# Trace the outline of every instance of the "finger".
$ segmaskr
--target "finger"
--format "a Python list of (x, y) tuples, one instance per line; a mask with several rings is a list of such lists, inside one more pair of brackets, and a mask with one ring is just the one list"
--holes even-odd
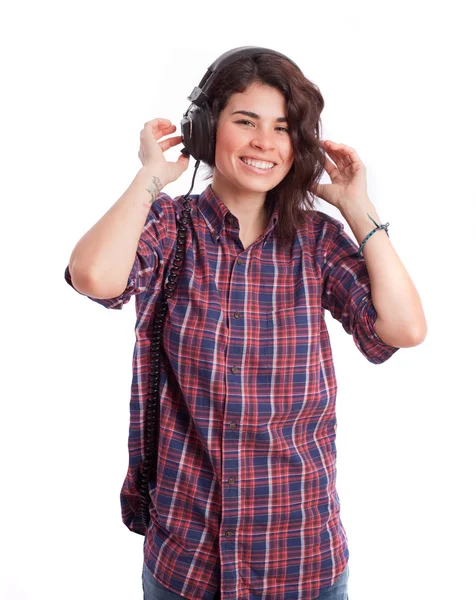
[[(331, 149), (331, 145), (334, 144), (328, 140), (322, 140), (321, 145), (324, 149), (324, 156), (325, 162), (324, 167), (329, 174), (331, 171), (336, 169), (336, 164), (338, 163), (339, 157), (334, 150)], [(331, 162), (328, 157), (332, 158), (334, 163)], [(342, 168), (342, 165), (338, 165), (338, 167)]]
[(336, 147), (336, 152), (340, 154), (343, 158), (352, 157), (353, 159), (358, 156), (355, 150), (355, 149), (349, 146), (342, 144), (337, 144)]
[(152, 132), (155, 137), (159, 138), (174, 132), (176, 131), (176, 127), (175, 125), (171, 125), (171, 126), (164, 128), (152, 128)]
[(171, 125), (171, 121), (169, 119), (161, 118), (156, 118), (145, 123), (143, 127), (150, 126), (158, 126), (165, 127), (169, 125)]
[(343, 150), (344, 144), (337, 144), (333, 142), (328, 141), (325, 146), (327, 153), (332, 159), (336, 164), (340, 170), (344, 169), (348, 162), (346, 159), (346, 153), (344, 149)]
[(155, 119), (145, 123), (143, 131), (151, 131), (155, 135), (162, 133), (163, 136), (164, 134), (163, 132), (167, 131), (169, 132), (176, 129), (175, 125), (172, 125), (171, 121), (167, 119)]
[(176, 129), (176, 125), (172, 125), (165, 128), (154, 128), (153, 126), (145, 127), (141, 132), (141, 137), (144, 135), (148, 135), (152, 134), (156, 140), (161, 138), (168, 134), (173, 133)]
[(325, 158), (325, 163), (324, 168), (331, 178), (331, 179), (339, 174), (339, 171), (337, 167), (326, 157)]
[(332, 156), (333, 160), (337, 159), (341, 161), (343, 167), (350, 166), (353, 162), (360, 161), (360, 159), (355, 149), (351, 147), (344, 144), (337, 144), (332, 142), (327, 145), (328, 153)]
[(345, 154), (343, 154), (342, 161), (345, 167), (349, 167), (353, 169), (358, 165), (363, 164), (359, 157), (357, 153), (354, 149), (349, 147), (345, 147), (346, 149), (344, 150)]
[(183, 154), (181, 153), (178, 158), (177, 157), (176, 163), (180, 164), (180, 161), (185, 161), (187, 164), (189, 160), (191, 155), (189, 154)]
[(174, 136), (176, 137), (167, 138), (166, 140), (159, 142), (161, 148), (163, 152), (173, 146), (178, 145), (176, 144), (181, 143), (182, 139), (181, 136)]

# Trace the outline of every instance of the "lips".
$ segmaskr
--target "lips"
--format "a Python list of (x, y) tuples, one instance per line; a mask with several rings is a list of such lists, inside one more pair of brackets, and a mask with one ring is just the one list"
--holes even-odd
[(275, 165), (272, 167), (266, 169), (262, 169), (258, 167), (253, 167), (253, 166), (246, 163), (240, 158), (240, 162), (242, 163), (244, 170), (248, 172), (249, 174), (253, 174), (259, 177), (265, 177), (269, 175), (273, 169)]
[(241, 156), (240, 159), (246, 158), (250, 160), (271, 163), (274, 165), (278, 164), (274, 162), (266, 159), (254, 157), (252, 157), (245, 155), (246, 156)]

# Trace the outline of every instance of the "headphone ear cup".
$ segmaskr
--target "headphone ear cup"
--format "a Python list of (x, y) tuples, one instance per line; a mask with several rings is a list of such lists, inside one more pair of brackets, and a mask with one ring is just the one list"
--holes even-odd
[(214, 121), (211, 109), (208, 103), (204, 103), (199, 114), (200, 123), (203, 133), (203, 160), (208, 164), (212, 164), (215, 159), (215, 149), (216, 141), (214, 138)]
[(197, 157), (198, 150), (195, 143), (195, 136), (192, 141), (193, 128), (192, 121), (192, 113), (193, 105), (191, 105), (184, 115), (180, 122), (182, 142), (184, 146), (184, 149), (182, 149), (182, 153), (190, 155), (198, 161), (198, 155)]
[(214, 148), (211, 148), (213, 127), (212, 122), (211, 112), (207, 103), (203, 103), (202, 106), (192, 104), (182, 120), (181, 125), (182, 140), (185, 148), (195, 159), (209, 163), (213, 161), (214, 157)]

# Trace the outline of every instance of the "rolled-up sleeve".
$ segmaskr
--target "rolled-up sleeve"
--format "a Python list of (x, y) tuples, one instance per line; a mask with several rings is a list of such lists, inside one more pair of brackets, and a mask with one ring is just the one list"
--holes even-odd
[(345, 331), (352, 336), (355, 343), (360, 352), (371, 362), (377, 364), (382, 363), (389, 359), (399, 348), (386, 344), (378, 335), (375, 330), (374, 325), (377, 318), (377, 313), (372, 303), (370, 279), (364, 258), (358, 256), (358, 246), (344, 230), (344, 225), (336, 219), (328, 216), (326, 226), (328, 234), (325, 238), (323, 250), (321, 267), (323, 283), (322, 290), (322, 302), (325, 309), (329, 310), (332, 316), (341, 323)]
[[(154, 202), (150, 209), (139, 240), (135, 258), (125, 289), (117, 298), (109, 298), (103, 299), (85, 296), (106, 308), (120, 310), (127, 304), (132, 296), (142, 293), (148, 288), (152, 279), (158, 277), (160, 265), (163, 264), (163, 249), (167, 232), (167, 223), (168, 211), (164, 210), (164, 202), (173, 200), (166, 194), (161, 194)], [(65, 270), (64, 277), (67, 283), (83, 296), (73, 285), (68, 265)]]

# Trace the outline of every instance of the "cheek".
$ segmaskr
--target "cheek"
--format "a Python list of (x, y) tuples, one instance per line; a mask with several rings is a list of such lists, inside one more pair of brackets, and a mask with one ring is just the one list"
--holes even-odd
[(217, 133), (217, 145), (219, 140), (219, 142), (222, 149), (229, 152), (236, 152), (238, 151), (249, 143), (249, 132), (234, 126), (227, 124), (219, 129)]
[(292, 143), (290, 139), (285, 139), (287, 140), (282, 139), (279, 145), (279, 152), (282, 158), (285, 163), (293, 163), (294, 155)]
[(233, 161), (238, 160), (237, 155), (239, 155), (241, 149), (247, 145), (247, 141), (246, 136), (240, 135), (237, 131), (232, 132), (224, 130), (217, 133), (215, 155), (215, 162), (219, 165), (223, 166), (230, 165)]
[(283, 155), (286, 156), (286, 163), (292, 166), (292, 164), (294, 160), (294, 156), (293, 152), (292, 147), (290, 148), (288, 147)]
[(223, 132), (217, 134), (216, 143), (216, 152), (218, 156), (222, 156), (229, 153), (231, 149), (231, 143), (230, 136), (228, 136)]

